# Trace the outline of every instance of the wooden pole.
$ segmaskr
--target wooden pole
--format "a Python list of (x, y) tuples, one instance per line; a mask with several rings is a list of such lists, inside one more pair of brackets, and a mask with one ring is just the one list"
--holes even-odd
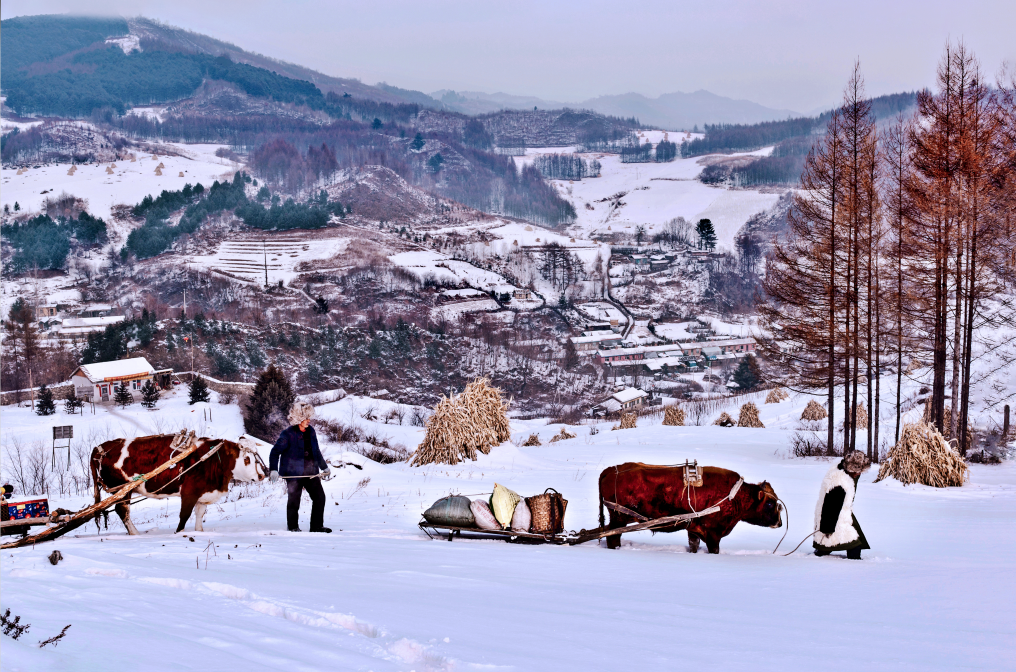
[(0, 545), (0, 550), (22, 547), (56, 539), (86, 523), (96, 513), (106, 509), (129, 497), (134, 490), (164, 471), (174, 466), (195, 451), (200, 446), (192, 434), (191, 443), (189, 447), (155, 469), (110, 491), (111, 495), (102, 501), (87, 507), (76, 513), (67, 521), (61, 525), (51, 527), (35, 535), (27, 536), (15, 541)]
[(1003, 434), (1002, 432), (1003, 441), (1007, 439), (1008, 437), (1010, 426), (1010, 407), (1007, 403), (1004, 407), (1003, 428)]

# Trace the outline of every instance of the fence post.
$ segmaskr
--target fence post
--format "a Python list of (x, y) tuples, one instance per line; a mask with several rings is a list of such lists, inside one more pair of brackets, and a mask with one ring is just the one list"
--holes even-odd
[(1007, 403), (1004, 407), (1003, 428), (1002, 436), (1005, 441), (1008, 437), (1010, 426), (1010, 407)]

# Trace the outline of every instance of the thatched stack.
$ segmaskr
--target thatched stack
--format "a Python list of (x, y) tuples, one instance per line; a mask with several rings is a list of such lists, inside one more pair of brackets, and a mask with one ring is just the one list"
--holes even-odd
[(727, 427), (731, 427), (735, 426), (735, 422), (727, 412), (722, 412), (720, 416), (716, 420), (713, 424), (717, 426)]
[(858, 403), (856, 410), (856, 418), (855, 429), (868, 429), (868, 415), (864, 406), (862, 403)]
[(562, 427), (559, 434), (555, 435), (550, 439), (549, 443), (552, 443), (564, 440), (576, 438), (577, 435), (566, 430), (566, 428)]
[(765, 400), (765, 404), (775, 403), (779, 403), (789, 398), (789, 394), (781, 388), (777, 387), (770, 390)]
[(824, 419), (828, 417), (827, 412), (824, 407), (814, 400), (810, 400), (802, 413), (801, 420), (816, 421)]
[(414, 455), (411, 465), (418, 466), (431, 463), (455, 464), (464, 459), (476, 460), (477, 452), (488, 454), (491, 448), (510, 438), (509, 422), (507, 416), (508, 403), (502, 399), (500, 390), (490, 386), (486, 377), (470, 383), (461, 394), (451, 398), (442, 397), (426, 424), (427, 431), (424, 439)]
[(924, 364), (920, 360), (916, 359), (912, 359), (909, 363), (905, 371), (906, 374), (911, 374), (917, 370), (924, 367)]
[(662, 424), (668, 426), (685, 426), (685, 411), (678, 406), (674, 405), (666, 407), (665, 412), (664, 419)]
[(753, 402), (747, 402), (741, 407), (739, 416), (738, 427), (764, 428), (764, 424), (759, 420), (759, 410)]
[(891, 476), (904, 484), (919, 483), (935, 487), (961, 486), (969, 476), (968, 467), (959, 455), (949, 447), (944, 438), (931, 424), (921, 422), (904, 426), (899, 442), (891, 449), (882, 464), (875, 482)]
[(637, 413), (633, 412), (621, 414), (620, 424), (612, 427), (612, 430), (635, 428), (637, 425)]
[(543, 446), (539, 439), (538, 434), (532, 433), (528, 438), (521, 446)]

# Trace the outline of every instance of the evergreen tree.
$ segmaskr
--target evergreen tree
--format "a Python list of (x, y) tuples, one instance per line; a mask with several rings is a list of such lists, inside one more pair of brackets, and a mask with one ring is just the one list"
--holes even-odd
[(42, 384), (39, 391), (38, 402), (36, 408), (36, 414), (42, 416), (47, 416), (55, 413), (55, 408), (52, 391), (44, 384)]
[(711, 250), (715, 248), (716, 244), (716, 234), (710, 219), (700, 219), (696, 227), (696, 230), (700, 238), (700, 249), (704, 249)]
[[(410, 145), (410, 148), (415, 151), (419, 151), (424, 147), (425, 143), (422, 134), (418, 132), (415, 136), (414, 139)], [(15, 204), (15, 208), (17, 209), (17, 204)]]
[(371, 126), (373, 130), (378, 130), (382, 128), (383, 127), (383, 123), (380, 119), (375, 117), (372, 122)]
[(738, 384), (740, 390), (745, 391), (752, 390), (763, 382), (763, 375), (761, 370), (755, 357), (750, 355), (743, 357), (733, 375), (734, 382)]
[(207, 385), (201, 376), (196, 374), (189, 385), (189, 397), (188, 404), (192, 405), (201, 402), (208, 402), (210, 399), (209, 391)]
[(315, 313), (323, 315), (328, 313), (330, 309), (328, 301), (322, 296), (320, 296), (315, 300), (315, 305), (313, 309)]
[(428, 160), (427, 164), (431, 171), (436, 174), (441, 171), (444, 161), (444, 159), (440, 153), (437, 153)]
[(65, 413), (70, 414), (74, 414), (84, 406), (84, 400), (77, 396), (74, 388), (73, 387), (65, 401), (64, 406)]
[(160, 397), (160, 392), (152, 380), (147, 380), (142, 389), (142, 406), (150, 410), (154, 409), (156, 404)]
[(295, 397), (289, 382), (281, 370), (271, 364), (261, 375), (256, 384), (249, 403), (244, 410), (244, 424), (245, 432), (266, 441), (275, 442), (282, 430), (288, 426), (287, 416)]
[(131, 405), (134, 401), (133, 396), (126, 383), (126, 381), (121, 381), (120, 385), (115, 388), (114, 403), (124, 409), (127, 405)]

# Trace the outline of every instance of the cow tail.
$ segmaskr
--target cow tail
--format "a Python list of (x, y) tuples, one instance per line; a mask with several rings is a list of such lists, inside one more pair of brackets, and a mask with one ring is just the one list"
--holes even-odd
[(599, 494), (599, 524), (601, 528), (605, 526), (604, 501), (602, 488), (601, 486)]
[[(97, 505), (101, 500), (101, 494), (99, 482), (98, 471), (96, 464), (96, 455), (94, 450), (89, 461), (89, 469), (93, 485), (94, 501)], [(101, 531), (100, 524), (100, 513), (97, 509), (93, 515), (93, 519), (97, 527), (97, 530)]]

